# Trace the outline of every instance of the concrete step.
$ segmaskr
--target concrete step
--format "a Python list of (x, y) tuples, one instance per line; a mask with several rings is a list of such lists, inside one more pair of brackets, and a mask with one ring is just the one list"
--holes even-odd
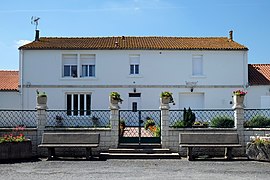
[(180, 159), (180, 157), (178, 153), (145, 153), (101, 153), (100, 155), (102, 159)]
[(109, 153), (134, 153), (132, 154), (137, 153), (153, 154), (158, 153), (171, 153), (170, 149), (165, 149), (157, 148), (151, 149), (153, 148), (119, 148), (115, 149), (109, 149)]
[(142, 144), (134, 143), (122, 143), (117, 147), (121, 148), (125, 148), (138, 149), (148, 149), (161, 148), (161, 144), (155, 143), (151, 144), (147, 143), (140, 143)]

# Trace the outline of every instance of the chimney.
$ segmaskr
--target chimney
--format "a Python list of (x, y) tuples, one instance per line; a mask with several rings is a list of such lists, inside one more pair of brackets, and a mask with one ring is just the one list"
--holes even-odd
[(233, 40), (233, 31), (231, 31), (233, 30), (229, 31), (229, 38), (232, 42)]
[(35, 41), (39, 41), (39, 37), (40, 39), (39, 34), (39, 30), (36, 30), (35, 39)]

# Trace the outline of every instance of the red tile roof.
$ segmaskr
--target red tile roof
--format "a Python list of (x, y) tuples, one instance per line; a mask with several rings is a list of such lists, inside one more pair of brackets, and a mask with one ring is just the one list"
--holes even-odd
[(162, 37), (156, 37), (152, 36), (140, 37), (129, 37), (120, 36), (118, 37), (86, 37), (82, 38), (78, 37), (71, 38), (59, 37), (41, 37), (38, 41), (34, 41), (30, 43), (20, 47), (19, 49), (50, 49), (73, 50), (77, 49), (84, 50), (114, 50), (119, 49), (130, 50), (134, 50), (138, 49), (143, 50), (248, 50), (248, 48), (226, 37)]
[(248, 67), (248, 74), (249, 84), (252, 85), (270, 85), (270, 64), (249, 64)]
[(18, 91), (19, 79), (19, 72), (17, 71), (0, 71), (0, 91)]

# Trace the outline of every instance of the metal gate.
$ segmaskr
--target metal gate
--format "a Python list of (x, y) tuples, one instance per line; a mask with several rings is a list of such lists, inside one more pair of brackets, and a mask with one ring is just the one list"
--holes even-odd
[(119, 113), (119, 143), (160, 143), (161, 141), (161, 111), (159, 110), (140, 110), (136, 111), (128, 110), (120, 110)]

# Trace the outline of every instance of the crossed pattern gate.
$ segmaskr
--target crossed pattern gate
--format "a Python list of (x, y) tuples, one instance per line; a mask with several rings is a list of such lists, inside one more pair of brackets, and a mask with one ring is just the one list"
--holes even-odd
[[(122, 143), (160, 143), (161, 131), (161, 111), (159, 110), (140, 110), (136, 111), (128, 110), (120, 110), (119, 113), (119, 125), (121, 122), (125, 122), (125, 128), (121, 130), (122, 127), (119, 126), (119, 142)], [(145, 128), (145, 124), (150, 120), (153, 122), (152, 125), (147, 128)]]

